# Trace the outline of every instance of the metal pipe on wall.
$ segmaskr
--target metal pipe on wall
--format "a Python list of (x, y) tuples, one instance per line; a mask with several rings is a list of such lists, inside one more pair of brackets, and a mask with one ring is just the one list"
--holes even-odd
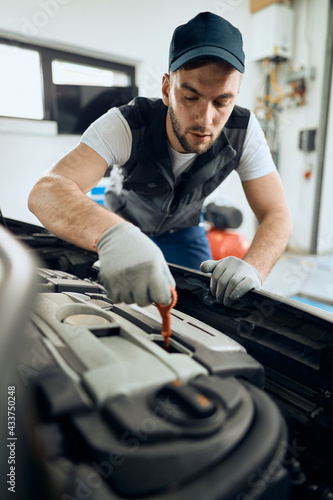
[(318, 239), (320, 216), (322, 188), (325, 163), (325, 153), (326, 147), (329, 112), (331, 107), (333, 113), (333, 103), (330, 104), (331, 84), (332, 80), (333, 60), (333, 0), (329, 0), (327, 32), (325, 53), (321, 105), (318, 130), (317, 151), (317, 170), (315, 190), (311, 240), (310, 251), (311, 254), (318, 254)]

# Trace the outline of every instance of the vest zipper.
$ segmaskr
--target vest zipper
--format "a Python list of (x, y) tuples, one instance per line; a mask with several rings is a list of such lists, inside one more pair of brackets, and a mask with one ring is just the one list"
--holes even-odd
[(167, 198), (163, 204), (161, 208), (166, 214), (160, 222), (156, 230), (158, 234), (161, 228), (164, 224), (167, 219), (171, 216), (170, 211), (171, 207), (174, 197), (175, 193), (174, 186), (173, 182), (171, 178), (165, 170), (160, 168), (159, 163), (158, 165), (160, 170), (163, 175), (167, 180), (169, 183), (172, 190)]

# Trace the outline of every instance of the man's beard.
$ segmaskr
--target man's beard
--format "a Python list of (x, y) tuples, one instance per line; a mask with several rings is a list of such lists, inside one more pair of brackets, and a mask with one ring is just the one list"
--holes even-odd
[[(186, 133), (182, 135), (180, 125), (171, 106), (169, 106), (169, 112), (173, 131), (181, 146), (186, 153), (190, 153), (203, 154), (208, 151), (218, 137), (211, 139), (207, 145), (202, 149), (191, 145), (188, 141), (186, 137)], [(194, 126), (187, 130), (195, 133), (204, 134), (208, 132), (202, 127)]]

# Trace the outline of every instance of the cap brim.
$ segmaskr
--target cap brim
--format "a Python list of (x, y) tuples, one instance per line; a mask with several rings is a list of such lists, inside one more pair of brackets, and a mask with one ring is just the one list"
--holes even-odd
[(200, 46), (189, 51), (183, 54), (173, 61), (170, 66), (170, 70), (173, 72), (177, 71), (179, 68), (190, 62), (194, 61), (198, 59), (211, 58), (217, 58), (226, 62), (232, 66), (237, 70), (242, 73), (244, 73), (245, 68), (242, 62), (236, 57), (228, 51), (215, 46)]

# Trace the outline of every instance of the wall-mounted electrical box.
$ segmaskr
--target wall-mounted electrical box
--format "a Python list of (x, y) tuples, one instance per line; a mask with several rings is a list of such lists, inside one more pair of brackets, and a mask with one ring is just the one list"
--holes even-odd
[(316, 138), (316, 134), (317, 130), (315, 129), (306, 129), (308, 130), (304, 130), (300, 131), (299, 136), (299, 146), (298, 144), (299, 149), (305, 152), (310, 152), (314, 151), (316, 146), (315, 142)]
[(252, 44), (250, 58), (254, 61), (260, 61), (264, 59), (275, 60), (287, 60), (291, 58), (292, 54), (293, 18), (293, 9), (288, 5), (275, 3), (253, 13), (251, 17), (252, 29)]

